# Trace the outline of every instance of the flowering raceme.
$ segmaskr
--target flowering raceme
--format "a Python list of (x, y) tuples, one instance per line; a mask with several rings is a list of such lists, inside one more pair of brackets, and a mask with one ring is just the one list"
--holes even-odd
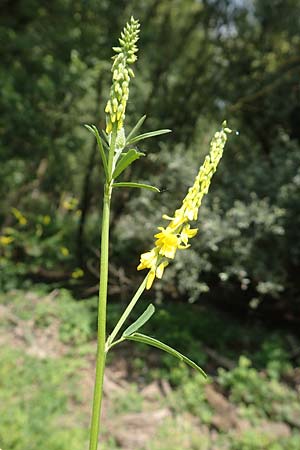
[(129, 82), (131, 77), (134, 77), (134, 71), (127, 65), (136, 62), (137, 57), (135, 54), (138, 50), (137, 46), (135, 45), (139, 38), (138, 37), (140, 25), (132, 16), (130, 21), (126, 26), (121, 34), (121, 38), (119, 39), (120, 47), (113, 47), (113, 49), (117, 54), (113, 57), (114, 61), (113, 66), (112, 64), (113, 81), (110, 93), (110, 98), (107, 103), (105, 110), (107, 116), (106, 133), (110, 135), (114, 123), (118, 124), (116, 129), (121, 130), (125, 117), (125, 113), (129, 92)]
[(150, 269), (147, 280), (146, 288), (150, 289), (155, 278), (162, 278), (164, 269), (168, 264), (170, 260), (174, 259), (177, 249), (186, 249), (191, 245), (187, 242), (196, 235), (198, 229), (190, 227), (189, 221), (197, 220), (198, 216), (198, 212), (204, 196), (208, 192), (212, 177), (216, 170), (223, 153), (224, 148), (227, 140), (227, 133), (231, 133), (230, 129), (226, 127), (226, 122), (224, 122), (221, 131), (216, 132), (210, 144), (210, 153), (206, 157), (195, 179), (193, 186), (189, 188), (188, 192), (182, 203), (181, 207), (175, 211), (174, 218), (163, 214), (163, 218), (170, 221), (168, 227), (158, 227), (159, 232), (155, 236), (155, 247), (148, 252), (141, 255), (140, 263), (136, 270)]

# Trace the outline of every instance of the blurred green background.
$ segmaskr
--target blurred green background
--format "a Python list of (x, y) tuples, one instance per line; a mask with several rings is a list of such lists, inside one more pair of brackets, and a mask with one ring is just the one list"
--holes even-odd
[[(2, 0), (0, 6), (1, 67), (0, 126), (0, 341), (1, 345), (0, 394), (0, 447), (4, 450), (38, 449), (53, 450), (82, 449), (86, 444), (93, 365), (103, 173), (94, 139), (82, 125), (89, 123), (105, 128), (104, 108), (108, 97), (112, 49), (122, 28), (132, 14), (141, 21), (139, 52), (126, 115), (127, 132), (144, 113), (148, 116), (142, 131), (170, 127), (173, 132), (138, 146), (148, 156), (126, 171), (123, 178), (154, 184), (162, 189), (162, 194), (125, 189), (114, 192), (111, 223), (109, 324), (110, 328), (142, 277), (136, 270), (140, 253), (150, 248), (157, 225), (162, 225), (162, 213), (171, 214), (179, 205), (209, 148), (209, 140), (225, 118), (239, 136), (231, 135), (219, 168), (200, 213), (199, 232), (188, 252), (183, 250), (143, 302), (154, 301), (160, 306), (149, 332), (190, 355), (211, 374), (211, 383), (205, 387), (193, 373), (170, 359), (140, 347), (122, 347), (110, 361), (108, 377), (114, 388), (108, 389), (106, 413), (107, 449), (156, 450), (209, 449), (300, 449), (299, 418), (300, 209), (300, 0), (123, 0), (113, 1), (97, 0)], [(118, 425), (129, 431), (128, 419), (145, 439), (135, 442), (117, 432)], [(163, 425), (143, 432), (143, 421), (155, 423), (155, 417), (163, 417)], [(146, 399), (151, 386), (158, 398)], [(227, 424), (219, 422), (223, 416), (232, 417)], [(117, 404), (113, 393), (124, 399)]]

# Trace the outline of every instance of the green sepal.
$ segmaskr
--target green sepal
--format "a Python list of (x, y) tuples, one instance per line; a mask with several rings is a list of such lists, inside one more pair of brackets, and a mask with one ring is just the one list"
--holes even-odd
[(102, 140), (97, 129), (95, 125), (89, 126), (90, 125), (85, 125), (85, 126), (89, 131), (93, 133), (96, 138), (98, 147), (99, 149), (103, 165), (105, 174), (107, 180), (109, 177), (108, 172), (108, 168), (106, 156), (103, 148), (102, 141)]
[(123, 155), (118, 162), (112, 176), (113, 179), (117, 178), (127, 167), (142, 156), (145, 156), (145, 154), (134, 149), (131, 149)]
[(176, 350), (169, 346), (156, 339), (140, 333), (134, 333), (123, 338), (131, 340), (149, 345), (160, 349), (170, 354), (178, 359), (182, 361), (196, 370), (205, 378), (207, 378), (206, 373), (194, 362)]
[(172, 131), (173, 130), (167, 129), (160, 129), (162, 130), (158, 130), (142, 134), (134, 137), (128, 140), (128, 138), (127, 137), (126, 145), (131, 145), (136, 143), (142, 140), (156, 136), (168, 133)]
[(144, 122), (146, 118), (146, 115), (145, 115), (141, 117), (133, 128), (128, 135), (126, 139), (126, 144), (129, 143), (130, 139), (130, 138), (134, 137), (136, 133), (142, 125)]
[(125, 338), (130, 335), (137, 331), (140, 328), (151, 318), (155, 311), (155, 307), (151, 303), (148, 307), (136, 321), (134, 322), (124, 331), (123, 336)]
[(121, 187), (136, 188), (147, 189), (156, 192), (160, 192), (160, 190), (154, 186), (149, 185), (140, 183), (132, 182), (116, 182), (118, 183), (113, 183), (113, 187)]

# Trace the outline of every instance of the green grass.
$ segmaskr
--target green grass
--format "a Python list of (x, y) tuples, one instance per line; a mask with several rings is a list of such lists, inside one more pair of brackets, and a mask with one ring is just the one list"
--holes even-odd
[(74, 450), (80, 450), (87, 437), (87, 431), (73, 419), (69, 424), (67, 418), (70, 414), (70, 402), (76, 391), (76, 365), (72, 360), (60, 359), (52, 359), (42, 360), (28, 356), (22, 351), (4, 347), (0, 352), (1, 363), (0, 368), (0, 441), (2, 450), (21, 450), (25, 449), (36, 450), (43, 448), (49, 450), (66, 450), (70, 448)]

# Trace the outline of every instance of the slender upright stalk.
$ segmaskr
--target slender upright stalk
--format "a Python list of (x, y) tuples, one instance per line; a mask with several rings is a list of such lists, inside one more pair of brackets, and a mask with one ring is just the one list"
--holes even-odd
[(145, 289), (148, 275), (147, 275), (139, 287), (134, 296), (126, 308), (108, 339), (108, 344), (112, 344), (114, 340), (123, 325), (134, 307)]
[(110, 200), (110, 196), (108, 192), (105, 192), (103, 199), (103, 211), (102, 224), (101, 247), (100, 276), (99, 298), (98, 311), (98, 338), (97, 347), (96, 370), (94, 392), (92, 416), (90, 436), (90, 450), (97, 450), (98, 439), (100, 428), (100, 418), (102, 399), (103, 381), (106, 355), (105, 352), (106, 330), (106, 314), (107, 292), (108, 270), (109, 231)]
[[(99, 300), (98, 303), (98, 323), (97, 346), (96, 369), (93, 403), (92, 415), (90, 433), (90, 441), (89, 450), (97, 450), (100, 427), (101, 408), (102, 404), (103, 385), (106, 354), (105, 348), (106, 336), (106, 314), (107, 296), (108, 274), (109, 240), (110, 201), (111, 201), (112, 184), (113, 180), (106, 180), (104, 188), (102, 224), (101, 243), (100, 272)], [(113, 157), (114, 154), (117, 131), (115, 128), (112, 133), (108, 162), (108, 172), (111, 179)]]

